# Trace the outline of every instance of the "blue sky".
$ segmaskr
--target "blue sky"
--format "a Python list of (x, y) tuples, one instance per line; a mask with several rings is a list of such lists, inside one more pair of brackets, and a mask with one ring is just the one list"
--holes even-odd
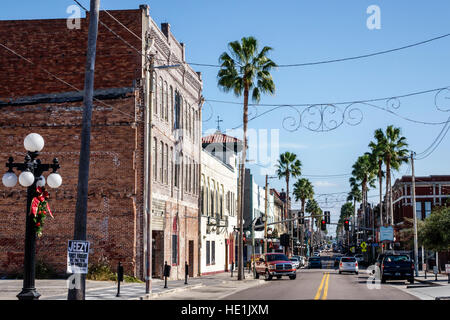
[[(158, 23), (169, 22), (177, 39), (186, 44), (186, 58), (189, 62), (217, 64), (219, 55), (227, 49), (227, 43), (251, 35), (257, 38), (262, 46), (267, 45), (275, 48), (270, 57), (278, 64), (291, 64), (347, 57), (395, 48), (450, 33), (450, 2), (446, 0), (424, 1), (389, 0), (307, 1), (268, 1), (264, 0), (228, 1), (198, 0), (185, 1), (103, 0), (100, 7), (107, 9), (135, 9), (145, 3), (149, 5), (152, 18)], [(450, 36), (421, 46), (365, 59), (306, 67), (280, 68), (273, 72), (277, 95), (262, 98), (261, 103), (288, 104), (318, 103), (363, 100), (374, 98), (395, 96), (430, 89), (450, 86), (449, 69)], [(375, 129), (392, 124), (401, 128), (412, 149), (418, 153), (426, 149), (442, 129), (442, 125), (416, 124), (368, 106), (358, 106), (362, 111), (364, 120), (357, 126), (343, 125), (331, 132), (312, 132), (301, 127), (295, 133), (282, 129), (283, 117), (294, 114), (287, 108), (275, 111), (250, 122), (248, 127), (256, 129), (279, 129), (281, 153), (288, 150), (296, 153), (303, 163), (303, 174), (316, 175), (349, 173), (357, 157), (367, 151)], [(67, 18), (66, 8), (74, 3), (70, 0), (3, 2), (0, 19)], [(401, 107), (395, 111), (405, 117), (426, 122), (445, 122), (450, 114), (436, 110), (434, 103), (434, 93), (401, 99)], [(205, 105), (204, 118), (212, 118), (203, 124), (204, 130), (215, 128), (217, 115), (225, 121), (220, 125), (223, 130), (240, 125), (242, 120), (242, 105), (211, 103)], [(446, 137), (431, 156), (416, 163), (416, 175), (449, 174), (449, 137)], [(217, 68), (193, 67), (203, 73), (205, 98), (241, 102), (242, 100), (219, 90), (217, 86)], [(312, 179), (316, 193), (335, 193), (349, 190), (348, 177)], [(369, 30), (366, 25), (367, 9), (371, 5), (378, 5), (381, 10), (381, 30)], [(263, 186), (264, 176), (257, 176), (260, 167), (250, 164), (255, 174), (256, 182)], [(331, 221), (337, 220), (340, 204), (331, 210)], [(283, 181), (271, 180), (271, 184), (279, 189), (286, 187)], [(408, 166), (404, 166), (394, 177), (407, 173)], [(79, 0), (88, 8), (89, 0)], [(385, 108), (386, 100), (376, 104)], [(269, 107), (258, 107), (260, 113)], [(377, 190), (371, 190), (368, 195), (377, 194)], [(450, 107), (450, 101), (445, 98), (446, 106)]]

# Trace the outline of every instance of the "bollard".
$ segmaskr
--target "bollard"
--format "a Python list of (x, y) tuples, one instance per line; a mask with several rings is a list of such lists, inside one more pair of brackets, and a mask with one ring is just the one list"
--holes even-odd
[(120, 262), (118, 263), (117, 274), (118, 289), (117, 292), (116, 297), (119, 297), (120, 295), (120, 282), (123, 281), (123, 275), (124, 271), (123, 270), (123, 265), (122, 267)]
[(231, 277), (233, 277), (234, 265), (234, 261), (232, 261), (231, 268)]
[(167, 285), (167, 277), (171, 276), (170, 275), (170, 273), (171, 265), (170, 267), (167, 263), (167, 261), (165, 261), (164, 268), (164, 277), (165, 283), (164, 288), (168, 288)]
[(188, 284), (187, 279), (188, 279), (189, 267), (186, 261), (185, 264), (185, 283), (183, 284)]

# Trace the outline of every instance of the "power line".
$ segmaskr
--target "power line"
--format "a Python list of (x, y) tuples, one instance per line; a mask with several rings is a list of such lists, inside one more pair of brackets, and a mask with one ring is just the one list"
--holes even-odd
[(443, 140), (447, 134), (450, 129), (450, 124), (449, 126), (450, 121), (450, 117), (449, 116), (448, 120), (441, 131), (432, 143), (425, 151), (420, 153), (416, 160), (421, 160), (425, 159), (431, 155), (437, 148)]
[[(408, 45), (387, 50), (381, 51), (376, 52), (368, 54), (349, 57), (344, 58), (327, 60), (312, 62), (301, 63), (287, 64), (283, 64), (277, 66), (280, 68), (295, 67), (299, 67), (317, 65), (334, 63), (366, 58), (389, 53), (406, 49), (425, 44), (434, 41), (442, 39), (446, 37), (450, 36), (450, 33), (422, 41)], [(190, 62), (191, 65), (210, 67), (216, 67), (220, 68), (220, 65), (211, 64), (195, 63)]]
[[(248, 106), (256, 106), (279, 107), (283, 107), (287, 106), (296, 107), (306, 107), (318, 105), (347, 105), (361, 103), (376, 102), (397, 99), (430, 93), (450, 89), (450, 86), (446, 86), (444, 87), (431, 89), (429, 90), (423, 90), (401, 95), (370, 99), (360, 100), (347, 101), (335, 102), (326, 102), (304, 103), (293, 103), (273, 104), (249, 103)], [(229, 101), (221, 100), (209, 99), (204, 100), (206, 101), (218, 103), (240, 105), (244, 104), (241, 102)]]

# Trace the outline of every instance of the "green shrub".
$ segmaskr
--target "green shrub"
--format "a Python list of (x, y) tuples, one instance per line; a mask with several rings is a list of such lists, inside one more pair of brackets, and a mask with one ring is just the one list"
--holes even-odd
[[(99, 258), (97, 262), (89, 264), (88, 273), (86, 279), (90, 280), (103, 281), (117, 281), (117, 274), (111, 270), (110, 264), (107, 258), (103, 256), (103, 257)], [(132, 276), (124, 275), (124, 282), (144, 283), (139, 279)]]
[(36, 264), (35, 269), (35, 278), (38, 279), (51, 279), (56, 278), (59, 276), (58, 275), (54, 269), (49, 265), (42, 260), (38, 260)]

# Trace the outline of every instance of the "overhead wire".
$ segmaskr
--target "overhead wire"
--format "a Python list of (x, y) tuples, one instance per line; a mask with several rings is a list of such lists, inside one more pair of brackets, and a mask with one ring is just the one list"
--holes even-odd
[[(367, 54), (349, 57), (334, 59), (319, 61), (302, 63), (286, 64), (282, 64), (276, 66), (280, 68), (295, 67), (300, 67), (316, 65), (335, 63), (372, 57), (375, 56), (394, 52), (414, 47), (428, 43), (448, 37), (450, 33), (442, 35), (429, 39), (411, 44), (387, 50), (380, 51)], [(199, 63), (189, 62), (189, 64), (197, 66), (213, 67), (220, 68), (222, 65)]]

